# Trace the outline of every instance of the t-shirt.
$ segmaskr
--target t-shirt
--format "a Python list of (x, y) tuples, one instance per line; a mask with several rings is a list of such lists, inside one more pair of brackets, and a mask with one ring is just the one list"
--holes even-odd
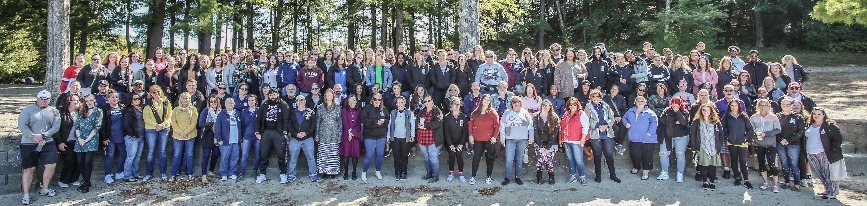
[(806, 149), (808, 154), (816, 154), (824, 152), (824, 148), (822, 144), (820, 136), (820, 132), (821, 128), (819, 127), (808, 126), (808, 127), (805, 133), (807, 138), (807, 140)]

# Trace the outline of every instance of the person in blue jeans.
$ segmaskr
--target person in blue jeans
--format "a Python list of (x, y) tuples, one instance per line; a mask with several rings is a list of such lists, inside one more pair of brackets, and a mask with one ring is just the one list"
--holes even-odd
[(243, 133), (243, 127), (239, 111), (235, 109), (235, 103), (234, 99), (226, 99), (224, 104), (226, 109), (219, 114), (215, 126), (216, 145), (219, 146), (221, 156), (220, 159), (220, 168), (219, 172), (221, 177), (221, 181), (227, 181), (228, 177), (236, 181), (237, 175), (239, 155), (239, 145), (242, 140), (241, 136)]
[(521, 174), (523, 164), (520, 160), (523, 158), (524, 152), (528, 144), (534, 144), (534, 139), (535, 131), (532, 117), (526, 110), (522, 108), (522, 102), (520, 97), (514, 96), (509, 100), (511, 108), (505, 112), (501, 120), (500, 133), (500, 140), (505, 146), (506, 163), (505, 164), (505, 178), (501, 184), (504, 186), (510, 184), (510, 178), (515, 177), (515, 184), (522, 185)]
[[(804, 138), (804, 133), (807, 127), (805, 118), (800, 114), (793, 112), (793, 101), (785, 97), (780, 103), (783, 112), (778, 114), (781, 126), (781, 132), (777, 138), (778, 142), (776, 147), (781, 163), (781, 171), (784, 181), (780, 188), (784, 189), (791, 188), (792, 191), (800, 191), (801, 179), (801, 175), (799, 167), (799, 157), (801, 150), (801, 145)], [(791, 184), (790, 180), (794, 180), (794, 185)]]
[(241, 146), (241, 155), (238, 179), (239, 181), (244, 180), (248, 158), (252, 154), (253, 156), (253, 171), (258, 171), (258, 167), (260, 147), (260, 136), (256, 136), (256, 132), (258, 127), (257, 117), (258, 113), (258, 100), (257, 96), (250, 93), (246, 99), (248, 107), (240, 111), (242, 124), (244, 126), (243, 131), (243, 138)]
[(196, 128), (198, 116), (198, 110), (191, 102), (191, 95), (188, 93), (183, 93), (179, 95), (179, 106), (174, 109), (173, 112), (172, 124), (174, 128), (173, 133), (173, 157), (170, 181), (174, 181), (177, 177), (181, 168), (181, 162), (183, 162), (183, 168), (186, 173), (188, 179), (192, 179), (193, 167), (193, 153), (197, 132)]
[(153, 176), (155, 164), (155, 156), (159, 156), (159, 167), (162, 180), (168, 180), (167, 169), (166, 145), (168, 140), (168, 134), (171, 130), (171, 124), (172, 108), (171, 104), (167, 99), (163, 97), (162, 88), (157, 85), (152, 85), (149, 89), (150, 104), (145, 106), (143, 111), (144, 115), (146, 144), (148, 149), (146, 167), (146, 175), (144, 181), (150, 180)]
[[(100, 136), (104, 144), (106, 145), (104, 162), (105, 182), (110, 184), (117, 180), (123, 179), (124, 164), (126, 157), (126, 149), (124, 144), (123, 123), (123, 107), (119, 103), (119, 98), (118, 93), (113, 90), (108, 90), (107, 97), (108, 104), (104, 105), (102, 109), (103, 113), (103, 125), (101, 129), (102, 134)], [(113, 175), (112, 170), (115, 154), (118, 155), (117, 173)]]
[(297, 174), (296, 167), (299, 153), (302, 149), (303, 151), (308, 163), (308, 174), (310, 177), (312, 182), (317, 182), (317, 169), (314, 154), (314, 139), (317, 123), (315, 110), (306, 107), (306, 99), (304, 95), (298, 95), (295, 99), (297, 105), (297, 109), (293, 110), (288, 119), (289, 124), (288, 128), (289, 136), (289, 151), (290, 159), (288, 167), (288, 182), (294, 182)]
[(662, 141), (660, 141), (660, 160), (661, 172), (657, 179), (662, 180), (669, 179), (669, 175), (668, 171), (670, 163), (670, 154), (673, 147), (676, 154), (677, 173), (676, 182), (683, 183), (683, 174), (686, 162), (686, 158), (685, 154), (687, 145), (689, 142), (689, 129), (688, 125), (689, 117), (685, 101), (679, 97), (672, 97), (669, 103), (669, 107), (664, 109), (659, 119), (660, 126), (664, 127), (664, 134), (660, 134)]
[(566, 151), (570, 176), (568, 183), (580, 182), (584, 186), (587, 182), (585, 176), (585, 166), (583, 160), (583, 151), (589, 136), (588, 131), (590, 127), (589, 119), (577, 98), (570, 96), (566, 102), (566, 110), (561, 121), (560, 142), (564, 147)]
[(202, 110), (203, 111), (199, 114), (198, 123), (199, 127), (201, 128), (199, 132), (199, 138), (198, 142), (200, 143), (202, 149), (201, 172), (201, 181), (204, 183), (208, 183), (207, 176), (214, 176), (212, 171), (216, 165), (209, 166), (209, 162), (219, 158), (217, 148), (215, 137), (215, 130), (217, 119), (222, 110), (219, 99), (215, 94), (213, 94), (208, 97), (207, 103), (208, 107)]
[(142, 150), (144, 146), (144, 140), (145, 133), (143, 116), (142, 97), (140, 94), (133, 93), (130, 98), (131, 100), (131, 104), (124, 112), (124, 124), (123, 131), (125, 136), (124, 141), (127, 153), (124, 168), (124, 177), (127, 177), (126, 182), (135, 182), (143, 178), (138, 172), (140, 163)]
[(614, 140), (615, 134), (614, 129), (616, 124), (614, 112), (609, 104), (602, 101), (602, 94), (600, 90), (595, 89), (590, 92), (590, 98), (591, 102), (586, 106), (586, 113), (589, 121), (588, 130), (590, 138), (590, 142), (594, 157), (593, 161), (595, 168), (595, 182), (601, 182), (602, 158), (604, 155), (609, 172), (609, 179), (620, 184), (621, 180), (616, 175), (615, 170), (613, 152), (614, 154)]
[(417, 131), (416, 133), (417, 139), (421, 152), (424, 156), (425, 167), (427, 171), (427, 175), (423, 179), (428, 180), (429, 183), (433, 183), (438, 181), (439, 163), (438, 157), (444, 141), (442, 127), (443, 113), (435, 106), (434, 99), (430, 96), (426, 96), (423, 100), (425, 105), (424, 109), (418, 112), (417, 122)]
[(388, 141), (386, 137), (387, 134), (389, 114), (388, 110), (384, 107), (382, 94), (376, 93), (371, 98), (371, 103), (366, 105), (362, 110), (361, 116), (362, 124), (362, 135), (364, 139), (365, 157), (363, 161), (363, 165), (361, 177), (362, 181), (367, 181), (366, 174), (371, 162), (375, 160), (375, 174), (378, 179), (382, 179), (381, 171), (385, 146)]

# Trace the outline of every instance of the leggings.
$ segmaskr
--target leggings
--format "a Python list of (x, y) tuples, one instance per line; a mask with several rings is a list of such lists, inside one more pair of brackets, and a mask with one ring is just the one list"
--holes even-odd
[(747, 166), (748, 147), (741, 147), (729, 145), (730, 155), (730, 160), (731, 164), (730, 164), (732, 171), (733, 177), (738, 181), (742, 176), (744, 181), (749, 181), (748, 174), (749, 170)]
[(757, 146), (753, 148), (755, 148), (757, 156), (759, 167), (759, 172), (768, 172), (768, 175), (773, 177), (778, 175), (778, 170), (776, 164), (776, 159), (777, 151), (776, 147), (767, 147)]
[(493, 146), (489, 141), (475, 141), (473, 145), (473, 150), (472, 173), (472, 177), (475, 177), (477, 172), (482, 155), (485, 155), (486, 161), (486, 172), (488, 178), (492, 175), (495, 158), (495, 155), (492, 150)]
[(343, 169), (344, 172), (347, 173), (349, 172), (348, 167), (351, 160), (352, 163), (352, 173), (355, 174), (356, 174), (356, 170), (358, 163), (358, 157), (353, 157), (341, 156), (341, 165)]
[(717, 179), (716, 176), (716, 166), (705, 166), (699, 165), (697, 167), (698, 171), (702, 174), (700, 179), (702, 182), (706, 182), (715, 183), (713, 182)]
[(462, 151), (452, 151), (450, 148), (446, 147), (447, 148), (442, 148), (447, 151), (449, 156), (447, 162), (449, 169), (450, 172), (453, 172), (455, 164), (457, 164), (458, 169), (459, 173), (464, 171), (464, 161)]
[(94, 150), (89, 152), (76, 152), (78, 167), (80, 171), (83, 181), (81, 186), (91, 186), (91, 178), (93, 167), (93, 158), (96, 152)]
[(536, 171), (538, 172), (547, 171), (550, 173), (554, 173), (554, 157), (556, 153), (558, 148), (557, 145), (553, 145), (553, 147), (549, 148), (551, 150), (549, 150), (544, 153), (542, 153), (541, 149), (543, 148), (537, 145), (536, 145), (535, 149), (537, 157)]

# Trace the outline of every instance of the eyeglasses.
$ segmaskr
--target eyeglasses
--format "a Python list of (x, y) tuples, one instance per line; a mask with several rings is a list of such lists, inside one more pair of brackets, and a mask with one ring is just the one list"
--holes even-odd
[(218, 101), (216, 100), (211, 100), (208, 102), (212, 103), (216, 103)]
[(515, 103), (521, 103), (521, 101), (519, 100), (514, 100), (510, 102), (514, 104)]
[(639, 89), (638, 91), (643, 92), (647, 91), (644, 89)]
[(724, 92), (732, 92), (735, 90), (731, 90), (728, 89), (724, 90)]
[(428, 50), (422, 50), (422, 52), (428, 52)]
[(247, 91), (249, 89), (245, 88), (240, 88), (239, 90)]
[[(41, 100), (47, 100), (51, 98), (43, 97), (39, 97), (36, 99)], [(76, 100), (71, 100), (76, 102), (78, 101)]]
[(226, 90), (226, 87), (219, 87), (220, 90)]
[(98, 61), (101, 59), (97, 58), (93, 58), (95, 59), (92, 59), (92, 61)]
[[(131, 99), (133, 100), (139, 100), (142, 98), (138, 97), (134, 97), (134, 98)], [(76, 101), (77, 101), (77, 100), (76, 99)]]
[[(69, 101), (71, 102), (80, 102), (80, 100), (74, 99), (72, 100)], [(37, 98), (40, 100), (46, 100), (50, 98), (48, 98)]]
[(425, 103), (432, 102), (432, 100), (428, 99), (429, 100), (424, 100)]
[(578, 104), (574, 103), (570, 103), (569, 106), (578, 106)]
[(799, 87), (792, 87), (788, 89), (792, 90), (801, 90), (801, 88)]

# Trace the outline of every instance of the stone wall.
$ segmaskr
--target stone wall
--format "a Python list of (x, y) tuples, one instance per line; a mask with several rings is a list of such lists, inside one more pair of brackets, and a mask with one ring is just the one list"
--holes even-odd
[(862, 154), (867, 153), (867, 120), (854, 120), (849, 119), (845, 120), (838, 120), (836, 121), (840, 129), (844, 139), (844, 141), (850, 142), (852, 147), (854, 147), (854, 151), (851, 153), (858, 153)]

